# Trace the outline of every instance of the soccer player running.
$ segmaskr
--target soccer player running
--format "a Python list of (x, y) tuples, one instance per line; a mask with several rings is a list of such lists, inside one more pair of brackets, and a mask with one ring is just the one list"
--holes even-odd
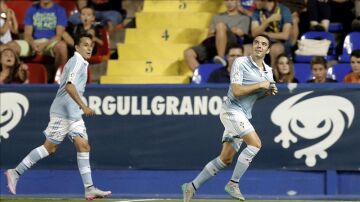
[(251, 112), (254, 102), (258, 99), (268, 95), (275, 95), (278, 91), (274, 83), (273, 78), (272, 69), (264, 61), (265, 56), (270, 52), (271, 41), (266, 35), (258, 35), (253, 42), (253, 53), (249, 56), (239, 57), (234, 61), (231, 72), (231, 82), (226, 100), (224, 101), (220, 115), (221, 121), (225, 128), (222, 140), (223, 144), (221, 153), (218, 157), (208, 163), (193, 181), (182, 185), (183, 197), (183, 202), (189, 202), (201, 185), (217, 174), (221, 170), (231, 164), (234, 156), (240, 149), (242, 142), (246, 143), (247, 147), (243, 149), (238, 158), (232, 177), (225, 187), (225, 191), (232, 197), (239, 200), (245, 200), (239, 188), (238, 182), (247, 169), (251, 161), (259, 151), (261, 147), (261, 141), (254, 128), (248, 120), (252, 117)]
[(92, 36), (88, 34), (84, 34), (75, 39), (75, 47), (76, 51), (64, 66), (64, 70), (61, 77), (61, 82), (55, 98), (50, 109), (50, 120), (48, 125), (44, 132), (46, 139), (44, 144), (34, 149), (20, 162), (16, 168), (12, 169), (8, 169), (5, 173), (9, 189), (12, 194), (16, 194), (16, 185), (21, 175), (32, 166), (40, 160), (55, 152), (58, 146), (63, 140), (67, 136), (71, 139), (75, 146), (77, 151), (77, 163), (85, 189), (85, 196), (86, 200), (91, 200), (97, 198), (102, 198), (111, 194), (111, 191), (102, 191), (94, 186), (92, 179), (89, 158), (90, 147), (88, 141), (88, 137), (82, 116), (82, 112), (87, 116), (94, 116), (95, 112), (84, 103), (81, 98), (85, 90), (87, 79), (87, 72), (88, 64), (87, 60), (91, 57), (92, 49)]

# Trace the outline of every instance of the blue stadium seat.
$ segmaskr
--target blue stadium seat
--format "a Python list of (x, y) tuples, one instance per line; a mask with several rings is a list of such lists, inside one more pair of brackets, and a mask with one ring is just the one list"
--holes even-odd
[(343, 30), (343, 26), (342, 23), (336, 22), (332, 23), (330, 23), (329, 28), (329, 32), (333, 33), (336, 32), (341, 32)]
[(360, 49), (360, 32), (351, 32), (346, 36), (344, 41), (342, 55), (339, 56), (339, 62), (344, 63), (349, 63), (350, 61), (350, 55), (353, 50)]
[(192, 81), (192, 83), (200, 84), (204, 84), (208, 82), (207, 81), (211, 73), (212, 72), (216, 69), (220, 68), (223, 66), (220, 64), (200, 64), (199, 68), (196, 71), (198, 72), (194, 72), (194, 75), (197, 74), (200, 76), (196, 78), (199, 80), (196, 82)]
[[(311, 32), (307, 32), (302, 35), (301, 39), (327, 39), (331, 41), (327, 56), (324, 58), (327, 60), (335, 60), (336, 58), (336, 44), (334, 36), (331, 33), (327, 32), (309, 31)], [(294, 61), (297, 63), (306, 63), (310, 62), (313, 56), (309, 56), (297, 55), (295, 53)]]
[(296, 63), (294, 64), (295, 78), (297, 78), (298, 79), (300, 83), (306, 83), (306, 81), (311, 79), (311, 74), (312, 76), (311, 69), (311, 65), (308, 63)]
[(338, 82), (342, 82), (345, 76), (352, 71), (351, 67), (349, 63), (345, 63), (341, 64), (337, 64), (333, 65), (333, 74), (335, 75), (336, 79)]

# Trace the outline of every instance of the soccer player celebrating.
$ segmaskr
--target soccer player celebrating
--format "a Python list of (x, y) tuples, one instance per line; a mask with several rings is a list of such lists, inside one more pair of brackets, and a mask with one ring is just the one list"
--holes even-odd
[(50, 120), (48, 125), (44, 132), (46, 139), (44, 144), (34, 149), (20, 162), (16, 168), (12, 169), (8, 169), (5, 173), (9, 189), (12, 194), (16, 194), (16, 185), (21, 175), (32, 166), (40, 160), (55, 152), (58, 146), (66, 136), (69, 136), (76, 148), (77, 152), (77, 163), (85, 189), (85, 199), (90, 200), (97, 198), (102, 198), (111, 194), (111, 191), (102, 191), (94, 187), (91, 175), (91, 170), (89, 160), (90, 147), (88, 141), (88, 136), (86, 132), (86, 128), (82, 116), (82, 112), (87, 116), (94, 116), (96, 112), (84, 104), (81, 98), (85, 90), (87, 79), (87, 72), (88, 64), (87, 60), (91, 57), (92, 49), (92, 36), (88, 34), (84, 34), (75, 39), (75, 47), (76, 51), (64, 66), (64, 70), (61, 77), (61, 82), (55, 98), (50, 109)]
[(239, 57), (234, 61), (231, 72), (231, 82), (226, 100), (224, 101), (220, 115), (221, 121), (225, 128), (222, 140), (223, 144), (221, 153), (218, 157), (208, 163), (193, 181), (182, 185), (183, 197), (183, 202), (189, 202), (201, 185), (214, 176), (221, 170), (232, 163), (232, 159), (239, 150), (243, 141), (248, 145), (243, 149), (238, 158), (232, 177), (225, 187), (225, 191), (232, 197), (239, 200), (245, 200), (239, 188), (238, 182), (247, 169), (251, 161), (259, 151), (261, 147), (261, 141), (254, 128), (248, 120), (252, 117), (251, 112), (254, 101), (267, 95), (275, 95), (278, 91), (274, 84), (272, 70), (264, 61), (265, 55), (270, 53), (270, 47), (271, 43), (269, 38), (265, 35), (258, 35), (253, 42), (253, 53), (249, 56)]

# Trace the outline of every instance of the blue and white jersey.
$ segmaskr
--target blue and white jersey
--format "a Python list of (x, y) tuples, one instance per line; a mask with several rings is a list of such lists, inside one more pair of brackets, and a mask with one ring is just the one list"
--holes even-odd
[(68, 83), (72, 83), (75, 87), (80, 97), (82, 98), (84, 93), (87, 80), (87, 76), (88, 62), (76, 51), (73, 56), (68, 61), (65, 65), (60, 81), (60, 85), (55, 98), (51, 106), (50, 111), (50, 117), (58, 117), (70, 120), (78, 120), (82, 119), (82, 111), (79, 106), (70, 96), (65, 89), (65, 85)]
[[(231, 72), (230, 78), (231, 80), (231, 84), (237, 84), (246, 86), (247, 85), (255, 84), (267, 80), (273, 82), (273, 77), (272, 68), (267, 65), (263, 63), (265, 70), (261, 71), (257, 65), (250, 56), (243, 56), (245, 57), (240, 57), (235, 60), (232, 67)], [(246, 118), (251, 119), (252, 115), (251, 113), (253, 105), (258, 98), (264, 95), (265, 90), (261, 89), (255, 91), (245, 96), (237, 97), (234, 96), (232, 90), (232, 86), (230, 85), (228, 92), (227, 97), (223, 104), (223, 108), (226, 110), (239, 110), (243, 111), (246, 116)]]

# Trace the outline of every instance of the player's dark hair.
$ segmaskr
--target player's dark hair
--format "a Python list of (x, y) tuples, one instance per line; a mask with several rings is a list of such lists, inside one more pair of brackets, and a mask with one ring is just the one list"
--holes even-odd
[(262, 34), (260, 34), (256, 36), (255, 35), (254, 39), (259, 36), (263, 37), (267, 39), (269, 44), (269, 49), (271, 47), (272, 43), (272, 42), (269, 36)]
[(88, 38), (92, 39), (92, 35), (87, 33), (83, 33), (85, 34), (82, 34), (78, 37), (74, 39), (74, 44), (75, 46), (80, 44), (81, 38)]

